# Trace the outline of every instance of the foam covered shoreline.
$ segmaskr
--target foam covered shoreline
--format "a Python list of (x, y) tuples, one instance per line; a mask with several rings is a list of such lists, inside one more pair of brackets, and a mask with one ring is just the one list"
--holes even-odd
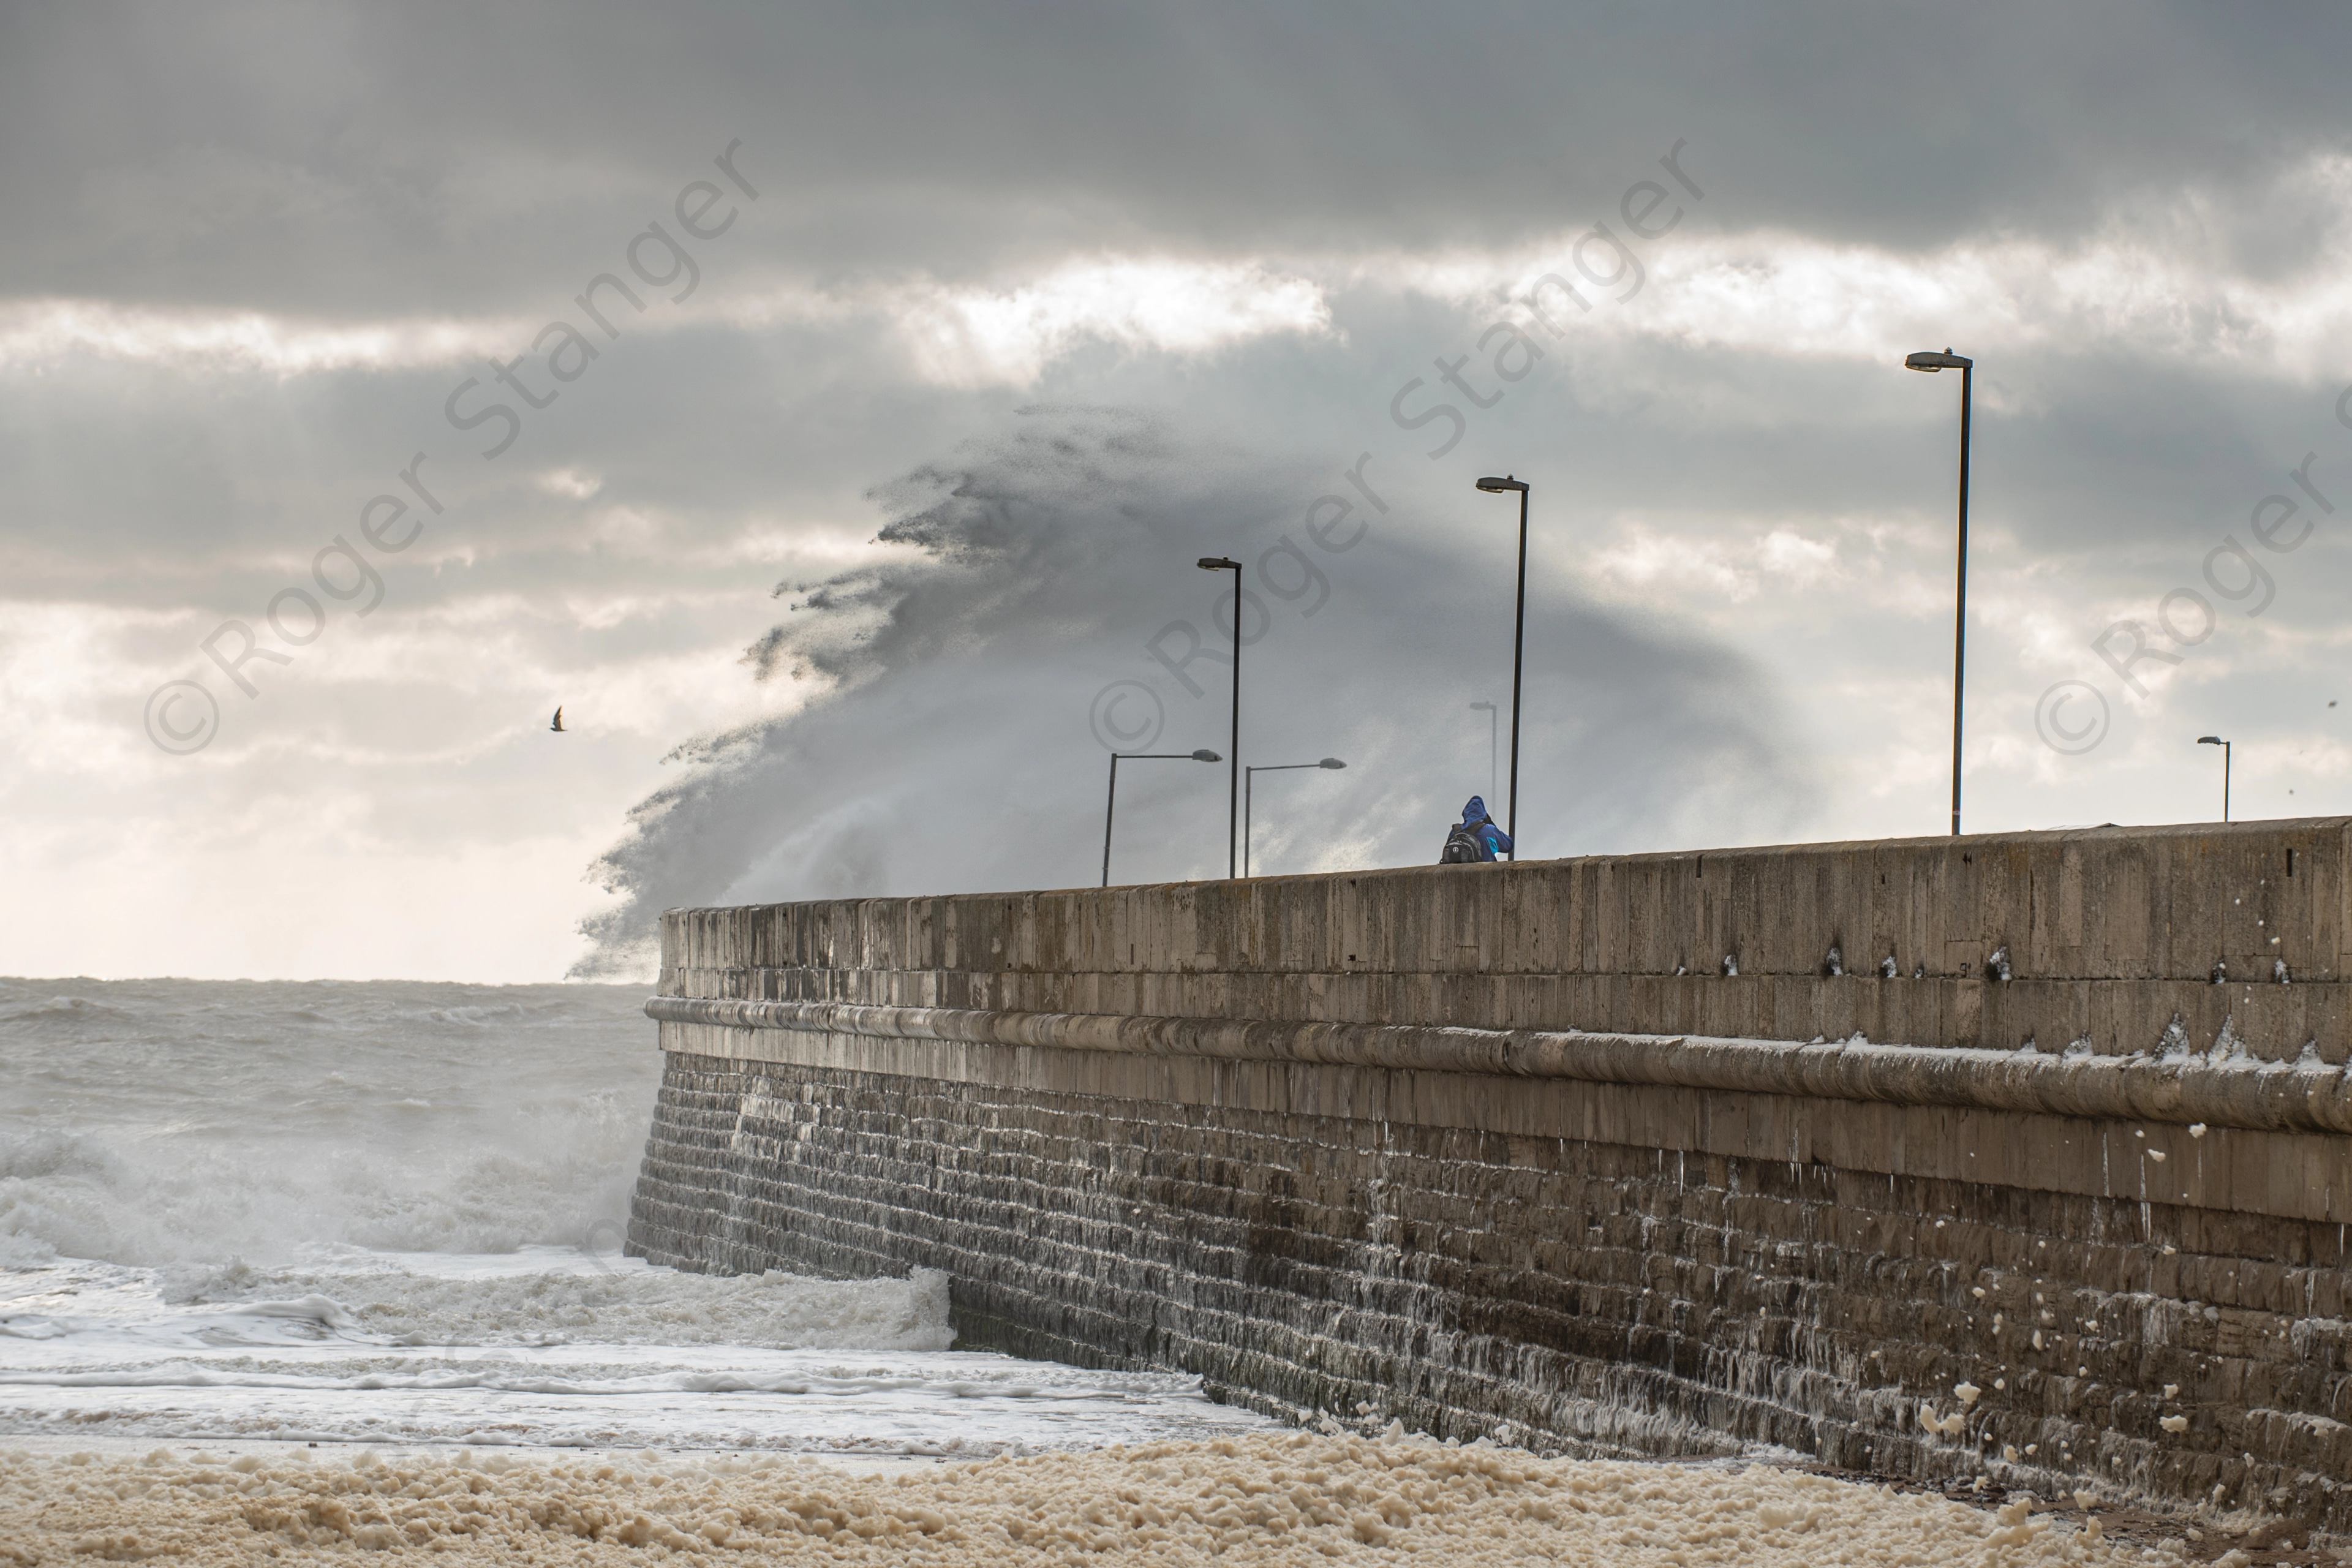
[(1389, 1563), (1404, 1554), (1452, 1564), (1543, 1562), (1631, 1568), (1666, 1563), (1974, 1565), (2188, 1561), (2178, 1543), (2121, 1545), (2016, 1500), (1995, 1514), (1937, 1498), (1789, 1470), (1539, 1459), (1518, 1449), (1292, 1433), (990, 1461), (889, 1476), (859, 1475), (790, 1460), (640, 1456), (544, 1464), (496, 1456), (177, 1457), (160, 1449), (143, 1458), (8, 1453), (0, 1468), (0, 1558), (19, 1563), (163, 1555), (199, 1564), (245, 1563), (341, 1548), (431, 1555), (436, 1563), (631, 1562), (677, 1553), (743, 1563), (810, 1560), (940, 1563), (1030, 1563), (1082, 1555), (1094, 1562)]

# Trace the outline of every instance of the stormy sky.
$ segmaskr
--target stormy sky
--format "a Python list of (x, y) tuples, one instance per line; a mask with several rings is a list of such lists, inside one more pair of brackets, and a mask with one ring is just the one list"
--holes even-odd
[[(1243, 761), (1349, 764), (1258, 776), (1253, 868), (1272, 873), (1431, 861), (1467, 794), (1491, 794), (1489, 702), (1508, 721), (1516, 505), (1472, 482), (1507, 470), (1533, 485), (1519, 822), (1529, 857), (1939, 833), (1948, 818), (1958, 375), (1903, 370), (1915, 349), (1975, 357), (1966, 818), (1971, 831), (2218, 816), (2221, 732), (2234, 741), (2236, 816), (2352, 811), (2342, 608), (2352, 573), (2352, 112), (2339, 86), (2352, 21), (2331, 6), (1073, 6), (9, 5), (0, 24), (0, 973), (525, 979), (642, 973), (652, 919), (677, 903), (1085, 885), (1099, 878), (1108, 750), (1227, 749), (1231, 587), (1194, 558), (1242, 560)], [(1225, 771), (1140, 760), (1121, 766), (1115, 880), (1223, 875)]]

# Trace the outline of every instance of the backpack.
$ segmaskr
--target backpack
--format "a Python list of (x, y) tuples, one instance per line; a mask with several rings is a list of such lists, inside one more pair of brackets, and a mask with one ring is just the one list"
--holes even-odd
[(1481, 837), (1469, 824), (1457, 823), (1450, 829), (1438, 864), (1444, 865), (1482, 863), (1489, 858)]

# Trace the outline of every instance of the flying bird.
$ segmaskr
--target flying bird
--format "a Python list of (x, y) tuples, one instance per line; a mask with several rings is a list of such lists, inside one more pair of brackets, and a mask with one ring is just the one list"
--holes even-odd
[(564, 727), (562, 721), (562, 709), (560, 704), (554, 713), (551, 727), (551, 731), (557, 732), (564, 732)]

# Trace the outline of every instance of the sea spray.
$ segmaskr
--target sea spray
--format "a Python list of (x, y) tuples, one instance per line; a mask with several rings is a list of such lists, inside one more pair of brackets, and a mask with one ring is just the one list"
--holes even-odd
[(0, 1264), (67, 1256), (139, 1265), (289, 1259), (305, 1247), (338, 1243), (399, 1251), (500, 1252), (530, 1244), (578, 1244), (596, 1224), (622, 1221), (660, 1068), (638, 988), (623, 986), (470, 986), (409, 982), (281, 984), (0, 981)]

